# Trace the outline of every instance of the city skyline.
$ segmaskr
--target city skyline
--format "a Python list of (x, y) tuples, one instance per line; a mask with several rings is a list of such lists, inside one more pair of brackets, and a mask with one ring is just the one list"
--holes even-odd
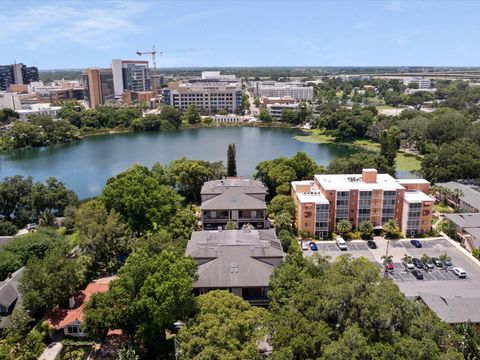
[(473, 45), (480, 26), (475, 18), (480, 9), (480, 2), (366, 1), (362, 2), (272, 1), (255, 2), (251, 1), (175, 1), (105, 1), (101, 3), (45, 1), (40, 3), (33, 1), (4, 1), (0, 21), (8, 25), (0, 35), (0, 64), (9, 64), (15, 61), (36, 66), (40, 69), (60, 69), (110, 66), (112, 59), (151, 59), (135, 55), (137, 50), (150, 51), (153, 44), (166, 54), (157, 60), (158, 67), (286, 66), (478, 66), (480, 57), (480, 50)]

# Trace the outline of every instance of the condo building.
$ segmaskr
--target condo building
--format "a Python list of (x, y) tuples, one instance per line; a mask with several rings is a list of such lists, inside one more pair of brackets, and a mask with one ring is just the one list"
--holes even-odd
[(331, 233), (336, 231), (336, 224), (343, 219), (349, 220), (355, 230), (363, 221), (370, 220), (376, 229), (381, 229), (386, 222), (392, 219), (396, 220), (407, 237), (425, 233), (430, 230), (434, 199), (428, 196), (429, 182), (422, 179), (403, 179), (398, 180), (387, 174), (378, 174), (376, 169), (363, 169), (362, 174), (346, 175), (315, 175), (313, 180), (292, 182), (292, 197), (296, 206), (296, 225), (298, 229), (304, 231), (314, 238), (324, 239)]
[(201, 216), (202, 226), (204, 230), (215, 230), (220, 227), (225, 228), (228, 222), (235, 223), (237, 229), (241, 228), (245, 225), (251, 225), (257, 229), (264, 229), (269, 227), (269, 223), (266, 217), (266, 204), (265, 202), (266, 190), (265, 186), (260, 181), (241, 178), (227, 178), (222, 180), (215, 180), (204, 183), (201, 192), (202, 203), (201, 206)]

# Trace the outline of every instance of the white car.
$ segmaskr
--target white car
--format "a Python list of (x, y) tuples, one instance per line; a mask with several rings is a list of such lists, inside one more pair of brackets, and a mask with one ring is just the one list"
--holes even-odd
[(302, 240), (301, 245), (302, 250), (308, 250), (309, 248), (308, 243), (304, 241), (303, 242)]
[(407, 270), (411, 270), (415, 269), (415, 267), (413, 263), (411, 262), (403, 262), (404, 265)]
[(458, 267), (455, 267), (452, 269), (454, 274), (460, 278), (466, 278), (466, 272), (462, 269)]

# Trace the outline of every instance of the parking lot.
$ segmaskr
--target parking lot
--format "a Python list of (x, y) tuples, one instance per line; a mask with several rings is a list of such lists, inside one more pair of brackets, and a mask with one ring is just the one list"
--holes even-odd
[[(394, 269), (387, 272), (387, 276), (392, 279), (407, 296), (416, 296), (422, 292), (430, 293), (448, 297), (459, 296), (480, 296), (480, 267), (467, 255), (460, 250), (448, 240), (442, 238), (420, 239), (423, 248), (417, 248), (407, 240), (392, 240), (388, 242), (381, 237), (375, 237), (375, 241), (377, 245), (377, 249), (371, 249), (367, 246), (366, 241), (359, 240), (355, 241), (348, 241), (348, 251), (340, 251), (335, 242), (331, 241), (315, 241), (319, 251), (303, 250), (304, 256), (310, 256), (316, 253), (320, 255), (329, 257), (332, 261), (338, 256), (346, 253), (355, 258), (364, 257), (376, 263), (380, 271), (384, 273), (383, 261), (382, 257), (386, 256), (388, 243), (388, 255), (392, 256), (394, 264)], [(446, 253), (454, 265), (446, 269), (436, 266), (428, 271), (422, 270), (423, 280), (417, 279), (410, 270), (406, 270), (402, 263), (402, 258), (406, 255), (419, 259), (425, 254), (431, 257), (438, 257)], [(465, 279), (458, 278), (452, 271), (452, 267), (459, 267), (466, 271), (467, 275)]]

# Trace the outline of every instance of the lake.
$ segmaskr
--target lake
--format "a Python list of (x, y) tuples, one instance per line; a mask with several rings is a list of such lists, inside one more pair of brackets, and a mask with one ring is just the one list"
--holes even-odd
[(43, 181), (52, 176), (64, 182), (82, 199), (100, 194), (108, 178), (126, 169), (135, 163), (150, 166), (157, 161), (164, 165), (183, 156), (192, 159), (200, 159), (210, 161), (222, 160), (226, 163), (227, 144), (236, 143), (238, 175), (250, 177), (254, 174), (256, 164), (261, 161), (283, 156), (289, 157), (300, 151), (304, 151), (314, 158), (319, 164), (326, 165), (335, 158), (348, 156), (354, 150), (341, 145), (307, 143), (298, 141), (293, 137), (300, 134), (300, 130), (280, 128), (229, 127), (226, 128), (206, 128), (181, 130), (174, 132), (148, 132), (93, 136), (72, 143), (34, 149), (20, 150), (0, 155), (0, 178), (15, 175), (32, 176), (35, 181)]

